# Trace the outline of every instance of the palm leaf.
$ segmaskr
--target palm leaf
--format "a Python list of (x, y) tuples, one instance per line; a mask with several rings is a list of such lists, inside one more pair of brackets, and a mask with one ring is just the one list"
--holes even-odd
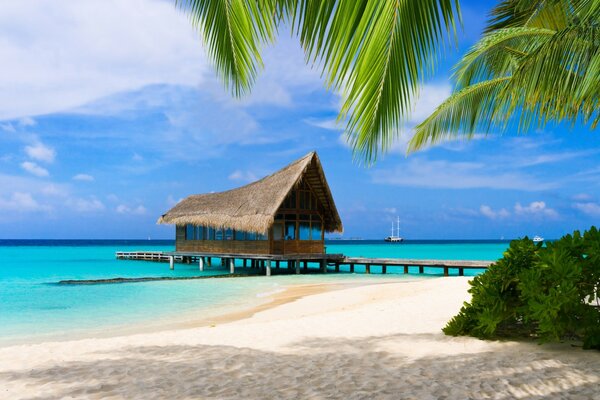
[(547, 41), (557, 32), (543, 28), (516, 27), (500, 29), (485, 35), (459, 62), (455, 68), (454, 78), (459, 89), (476, 82), (500, 76), (505, 76), (514, 72), (519, 65), (518, 61)]
[(189, 13), (193, 24), (201, 31), (203, 39), (208, 50), (208, 54), (225, 85), (230, 88), (235, 96), (241, 96), (249, 91), (256, 78), (258, 71), (263, 66), (260, 52), (262, 44), (273, 41), (276, 27), (276, 10), (277, 2), (268, 0), (255, 1), (247, 0), (177, 0), (178, 5)]
[(448, 138), (453, 138), (461, 135), (467, 138), (471, 138), (477, 129), (488, 130), (491, 126), (503, 123), (503, 111), (507, 112), (511, 105), (510, 100), (502, 96), (510, 81), (510, 77), (501, 77), (471, 85), (453, 94), (436, 109), (433, 114), (415, 128), (415, 133), (409, 143), (408, 152), (419, 150), (429, 144), (433, 144)]

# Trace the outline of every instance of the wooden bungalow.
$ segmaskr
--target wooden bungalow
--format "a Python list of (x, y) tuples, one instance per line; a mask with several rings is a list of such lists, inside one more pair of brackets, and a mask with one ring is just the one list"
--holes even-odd
[(319, 159), (316, 152), (312, 152), (271, 175), (245, 186), (224, 192), (192, 195), (181, 201), (159, 219), (158, 224), (176, 224), (176, 252), (207, 254), (269, 255), (324, 254), (324, 232), (342, 232), (343, 227)]

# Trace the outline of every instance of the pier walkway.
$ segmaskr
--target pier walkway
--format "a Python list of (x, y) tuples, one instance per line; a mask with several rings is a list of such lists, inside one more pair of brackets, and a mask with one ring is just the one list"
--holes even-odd
[(229, 267), (231, 275), (235, 273), (236, 264), (234, 260), (241, 260), (242, 268), (259, 268), (267, 275), (271, 275), (272, 268), (281, 269), (284, 265), (289, 270), (298, 274), (302, 272), (307, 273), (315, 263), (321, 272), (340, 272), (342, 266), (347, 266), (350, 272), (355, 272), (356, 266), (364, 267), (365, 274), (370, 274), (375, 266), (383, 274), (387, 273), (389, 268), (402, 268), (404, 273), (408, 275), (410, 267), (417, 267), (420, 274), (425, 273), (425, 268), (433, 268), (440, 269), (444, 276), (449, 276), (451, 270), (456, 270), (459, 276), (463, 276), (465, 269), (487, 269), (493, 261), (479, 260), (440, 260), (418, 259), (347, 257), (341, 254), (304, 254), (282, 255), (229, 254), (149, 251), (131, 251), (129, 252), (116, 252), (116, 258), (121, 259), (165, 262), (169, 262), (170, 269), (174, 269), (175, 262), (190, 264), (197, 263), (200, 271), (212, 266), (213, 259), (220, 260), (220, 265)]

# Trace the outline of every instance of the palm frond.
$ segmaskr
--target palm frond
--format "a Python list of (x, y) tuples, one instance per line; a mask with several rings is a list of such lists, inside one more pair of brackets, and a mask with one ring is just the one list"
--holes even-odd
[(177, 0), (178, 5), (189, 13), (192, 23), (201, 31), (203, 39), (208, 50), (208, 54), (223, 82), (232, 91), (235, 96), (241, 96), (250, 90), (256, 78), (258, 71), (263, 65), (260, 53), (261, 45), (273, 40), (276, 27), (276, 9), (277, 3), (273, 0)]
[(323, 64), (323, 73), (328, 87), (342, 92), (343, 105), (338, 119), (347, 121), (346, 131), (357, 155), (362, 156), (367, 163), (375, 161), (379, 152), (387, 149), (394, 138), (398, 128), (410, 112), (420, 82), (425, 74), (424, 70), (432, 70), (436, 46), (446, 35), (452, 36), (459, 11), (458, 0), (432, 0), (410, 1), (387, 0), (375, 1), (363, 0), (343, 1), (297, 0), (293, 15), (293, 25), (300, 38), (308, 59)]
[(457, 87), (462, 88), (476, 82), (496, 77), (512, 74), (519, 64), (519, 60), (526, 56), (541, 45), (549, 40), (556, 32), (552, 30), (541, 28), (517, 27), (500, 29), (487, 34), (476, 44), (470, 50), (456, 65), (453, 77), (456, 81)]
[(500, 77), (471, 85), (453, 94), (447, 99), (424, 121), (415, 128), (415, 133), (409, 143), (408, 152), (416, 151), (428, 145), (434, 144), (446, 139), (461, 136), (470, 138), (478, 128), (486, 131), (493, 125), (504, 122), (503, 114), (510, 108), (510, 99), (501, 96), (510, 81), (510, 77)]

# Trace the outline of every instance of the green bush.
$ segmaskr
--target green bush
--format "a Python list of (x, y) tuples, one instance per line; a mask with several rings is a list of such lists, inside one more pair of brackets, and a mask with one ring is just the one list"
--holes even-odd
[(594, 226), (582, 235), (577, 231), (545, 246), (535, 244), (527, 238), (512, 241), (503, 258), (492, 264), (488, 270), (471, 281), (471, 302), (464, 304), (458, 315), (452, 318), (443, 330), (448, 335), (468, 335), (482, 338), (528, 336), (537, 338), (540, 342), (555, 341), (571, 338), (583, 340), (584, 348), (600, 349), (600, 308), (597, 303), (600, 292), (600, 232)]

